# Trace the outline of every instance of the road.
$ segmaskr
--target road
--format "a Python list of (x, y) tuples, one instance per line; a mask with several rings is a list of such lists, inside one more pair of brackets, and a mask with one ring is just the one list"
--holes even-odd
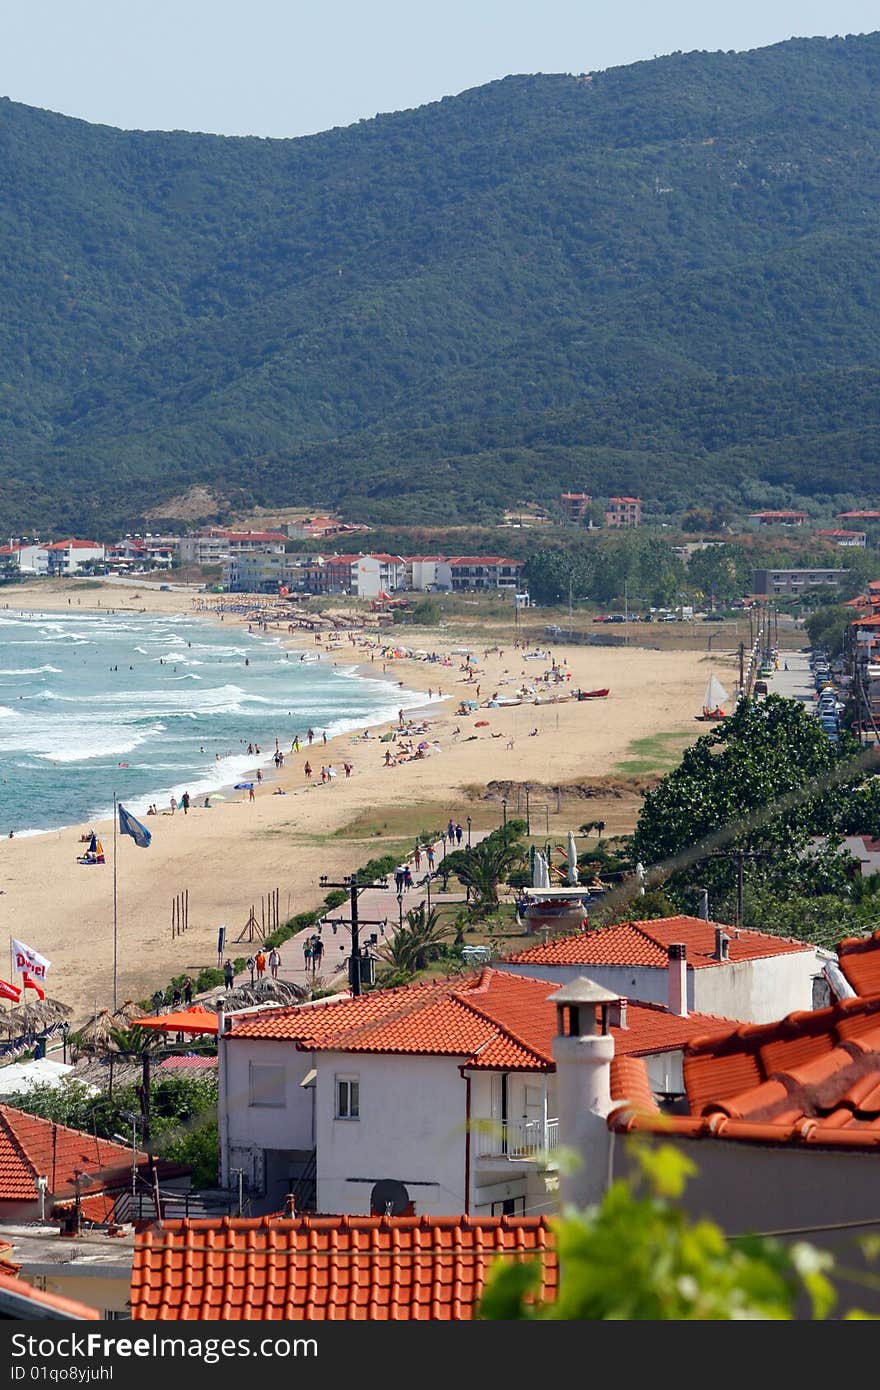
[(805, 652), (780, 653), (780, 669), (767, 679), (768, 691), (785, 697), (802, 701), (813, 711), (815, 696), (814, 679), (809, 663), (809, 655)]

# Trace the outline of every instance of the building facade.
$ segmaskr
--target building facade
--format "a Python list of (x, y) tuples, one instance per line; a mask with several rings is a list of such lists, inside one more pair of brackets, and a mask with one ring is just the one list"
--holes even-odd
[(641, 525), (642, 515), (641, 499), (632, 497), (608, 497), (605, 509), (605, 525), (613, 528), (628, 527), (637, 527)]
[(758, 568), (753, 571), (752, 591), (755, 595), (763, 597), (799, 597), (805, 590), (817, 587), (839, 588), (841, 581), (848, 572), (844, 569), (776, 569)]

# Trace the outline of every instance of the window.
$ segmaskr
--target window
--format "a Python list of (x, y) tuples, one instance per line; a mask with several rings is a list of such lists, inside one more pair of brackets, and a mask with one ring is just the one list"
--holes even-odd
[(278, 1065), (262, 1064), (251, 1062), (249, 1075), (250, 1091), (249, 1103), (251, 1107), (264, 1107), (285, 1108), (285, 1067)]
[(491, 1203), (491, 1213), (492, 1217), (505, 1215), (516, 1216), (525, 1216), (525, 1197), (514, 1197)]
[(359, 1118), (359, 1080), (355, 1077), (344, 1077), (336, 1076), (336, 1119), (355, 1120)]

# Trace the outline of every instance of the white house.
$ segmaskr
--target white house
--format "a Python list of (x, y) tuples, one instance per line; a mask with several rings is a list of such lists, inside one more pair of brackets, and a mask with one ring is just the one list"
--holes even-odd
[(104, 562), (105, 556), (105, 547), (101, 544), (92, 541), (69, 538), (46, 546), (49, 575), (67, 575), (75, 573), (89, 563), (96, 561)]
[(438, 568), (444, 558), (436, 554), (435, 556), (414, 556), (406, 557), (406, 587), (412, 590), (423, 592), (437, 587), (439, 583), (437, 574)]
[[(487, 970), (461, 979), (335, 998), (316, 1004), (227, 1017), (220, 1043), (220, 1120), (221, 1182), (231, 1185), (242, 1173), (255, 1211), (281, 1210), (290, 1191), (296, 1204), (334, 1213), (383, 1214), (384, 1193), (397, 1193), (400, 1208), (418, 1215), (519, 1215), (544, 1209), (547, 1156), (557, 1148), (556, 1070), (551, 1051), (554, 1013), (546, 982)], [(618, 1004), (612, 1024), (620, 1055), (646, 1057), (659, 1095), (682, 1090), (681, 1057), (686, 1039), (730, 1027), (729, 1019), (675, 1015), (664, 1007)]]
[(813, 981), (822, 974), (827, 957), (810, 944), (681, 915), (624, 923), (571, 936), (559, 936), (495, 962), (498, 970), (545, 979), (558, 987), (583, 976), (623, 997), (662, 1004), (676, 1011), (697, 1012), (754, 1022), (771, 1021), (791, 1012), (813, 1008)]
[(436, 567), (436, 584), (441, 588), (455, 592), (466, 591), (495, 591), (516, 592), (519, 586), (519, 579), (524, 563), (497, 556), (459, 556), (439, 561)]
[(16, 565), (21, 573), (43, 575), (48, 573), (49, 561), (47, 547), (39, 544), (28, 544), (17, 542), (13, 540), (8, 545), (0, 547), (0, 569), (6, 562), (11, 562)]

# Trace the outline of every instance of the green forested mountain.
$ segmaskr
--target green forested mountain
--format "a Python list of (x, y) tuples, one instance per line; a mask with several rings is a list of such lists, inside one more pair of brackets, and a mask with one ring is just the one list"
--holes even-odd
[(423, 108), (292, 141), (117, 131), (0, 100), (0, 534), (41, 526), (107, 533), (203, 482), (232, 502), (328, 504), (378, 520), (487, 520), (519, 499), (552, 500), (563, 486), (640, 494), (651, 511), (670, 512), (693, 500), (752, 505), (805, 498), (830, 507), (880, 495), (880, 34), (844, 39), (795, 40), (751, 53), (687, 53), (585, 76), (515, 76)]

